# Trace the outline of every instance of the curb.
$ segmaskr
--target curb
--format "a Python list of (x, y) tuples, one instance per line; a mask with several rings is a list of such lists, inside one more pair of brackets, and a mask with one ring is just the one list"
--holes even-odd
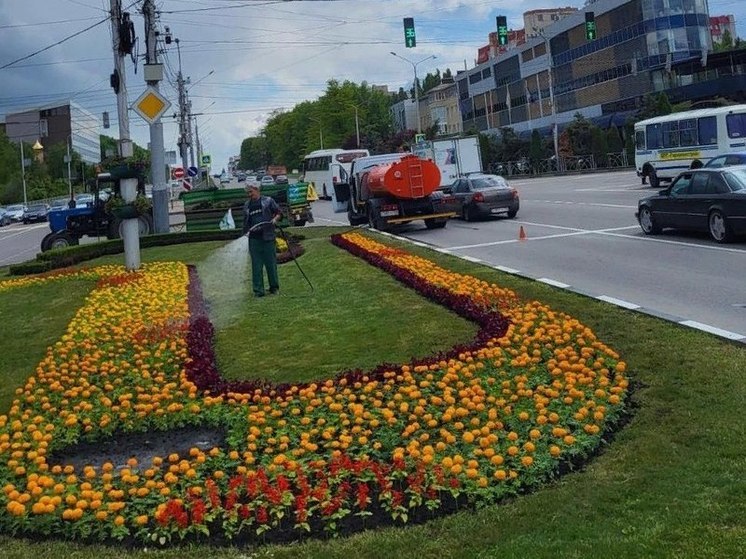
[(473, 263), (478, 264), (526, 279), (539, 282), (561, 289), (624, 309), (664, 320), (686, 328), (695, 329), (712, 335), (724, 340), (738, 343), (746, 347), (746, 335), (721, 329), (713, 326), (651, 309), (623, 300), (608, 295), (592, 293), (546, 277), (535, 277), (515, 269), (499, 265), (495, 265), (473, 257), (457, 254), (447, 249), (435, 247), (431, 245), (387, 232), (377, 231), (375, 232), (416, 246), (428, 248), (437, 252), (458, 258)]

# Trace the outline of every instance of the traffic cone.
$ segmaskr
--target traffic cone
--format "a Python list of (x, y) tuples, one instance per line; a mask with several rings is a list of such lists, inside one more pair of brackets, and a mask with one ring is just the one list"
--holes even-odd
[(527, 236), (525, 232), (524, 228), (521, 224), (519, 232), (519, 239), (520, 241), (524, 241), (527, 240)]

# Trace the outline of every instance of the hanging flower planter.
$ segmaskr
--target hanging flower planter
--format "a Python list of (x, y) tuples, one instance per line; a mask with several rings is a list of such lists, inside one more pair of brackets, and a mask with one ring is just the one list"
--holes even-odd
[(126, 204), (112, 209), (112, 214), (119, 219), (133, 219), (138, 217), (142, 213), (137, 210), (139, 209), (133, 204)]
[(119, 219), (135, 219), (142, 215), (149, 213), (152, 207), (150, 200), (145, 196), (138, 194), (134, 201), (130, 202), (126, 202), (118, 195), (113, 196), (107, 200), (105, 208), (107, 212)]
[(109, 172), (114, 179), (136, 179), (144, 176), (145, 166), (143, 163), (124, 163), (122, 164), (116, 165), (110, 168)]

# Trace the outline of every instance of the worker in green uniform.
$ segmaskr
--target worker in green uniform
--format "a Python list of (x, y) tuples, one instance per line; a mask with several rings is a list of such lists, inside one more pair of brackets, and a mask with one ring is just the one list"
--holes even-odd
[(277, 203), (273, 198), (261, 195), (259, 185), (252, 184), (246, 187), (249, 198), (244, 205), (243, 233), (248, 235), (249, 241), (249, 251), (251, 259), (253, 292), (256, 297), (263, 297), (265, 293), (263, 271), (266, 267), (269, 285), (269, 294), (276, 294), (279, 290), (279, 285), (277, 269), (275, 224), (281, 219), (281, 211)]

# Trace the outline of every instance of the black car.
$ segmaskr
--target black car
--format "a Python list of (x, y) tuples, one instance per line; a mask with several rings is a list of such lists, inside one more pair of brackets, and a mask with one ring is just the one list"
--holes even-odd
[(476, 173), (466, 175), (458, 179), (451, 185), (450, 190), (459, 203), (461, 217), (466, 221), (470, 221), (480, 217), (506, 215), (510, 218), (515, 217), (519, 209), (519, 196), (517, 190), (509, 186), (508, 182), (501, 176), (488, 174)]
[(735, 236), (746, 234), (746, 166), (719, 168), (703, 168), (683, 172), (674, 179), (669, 187), (655, 195), (639, 200), (636, 216), (644, 233), (650, 235), (660, 233), (662, 229), (667, 228), (708, 232), (717, 243), (725, 243), (731, 241)]
[(35, 204), (28, 206), (26, 210), (24, 211), (22, 220), (24, 224), (35, 222), (40, 222), (47, 221), (48, 215), (48, 206), (45, 204)]
[(706, 168), (720, 168), (728, 166), (741, 165), (746, 165), (746, 152), (737, 152), (719, 156), (712, 159), (703, 166)]

